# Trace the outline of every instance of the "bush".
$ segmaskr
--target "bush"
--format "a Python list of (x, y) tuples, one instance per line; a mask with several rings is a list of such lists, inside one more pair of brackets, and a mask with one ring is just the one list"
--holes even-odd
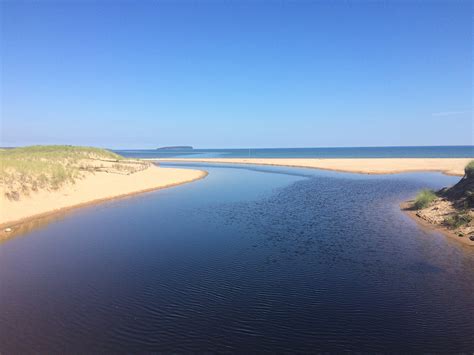
[(474, 160), (472, 161), (466, 165), (465, 170), (466, 177), (467, 176), (474, 176)]
[(471, 222), (472, 218), (469, 214), (465, 213), (459, 213), (451, 216), (445, 219), (444, 222), (446, 225), (453, 229), (458, 228), (463, 225), (467, 224)]
[(421, 209), (425, 208), (433, 201), (437, 198), (436, 194), (433, 191), (426, 189), (418, 193), (415, 199), (414, 206), (417, 209)]

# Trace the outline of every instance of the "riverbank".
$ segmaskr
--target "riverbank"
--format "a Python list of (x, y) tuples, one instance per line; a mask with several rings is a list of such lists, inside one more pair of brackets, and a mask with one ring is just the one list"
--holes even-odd
[(162, 158), (160, 159), (144, 159), (142, 160), (155, 161), (192, 162), (213, 163), (238, 164), (249, 164), (279, 166), (311, 168), (353, 173), (370, 174), (391, 174), (413, 172), (441, 172), (448, 175), (462, 176), (464, 173), (464, 168), (473, 158), (372, 158), (336, 159), (278, 158)]
[(423, 210), (416, 210), (413, 206), (413, 201), (407, 201), (400, 205), (401, 210), (423, 227), (432, 230), (439, 232), (448, 237), (467, 246), (474, 247), (474, 241), (469, 238), (470, 233), (472, 235), (472, 227), (462, 228), (462, 230), (450, 228), (443, 223), (446, 217), (455, 213), (455, 210), (449, 202), (445, 201), (441, 201), (432, 205), (429, 209)]
[[(204, 178), (208, 174), (204, 171), (198, 170), (167, 168), (161, 168), (154, 165), (150, 165), (143, 170), (126, 175), (104, 171), (88, 174), (73, 184), (68, 184), (54, 191), (43, 190), (32, 193), (17, 200), (7, 198), (4, 193), (0, 193), (0, 204), (1, 208), (0, 219), (0, 238), (5, 237), (20, 225), (31, 220), (67, 210), (97, 203), (108, 200), (183, 184)], [(12, 228), (11, 232), (4, 231), (8, 228)]]
[(423, 224), (427, 224), (465, 244), (470, 246), (474, 246), (474, 160), (465, 166), (463, 178), (458, 183), (451, 187), (447, 187), (435, 192), (431, 190), (424, 190), (419, 192), (414, 200), (402, 204), (402, 209), (419, 222)]

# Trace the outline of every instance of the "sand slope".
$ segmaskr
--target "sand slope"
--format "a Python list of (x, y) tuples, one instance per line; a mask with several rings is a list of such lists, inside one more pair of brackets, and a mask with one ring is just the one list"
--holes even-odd
[(62, 188), (56, 191), (49, 191), (45, 190), (34, 193), (17, 201), (7, 199), (2, 191), (0, 195), (0, 226), (4, 227), (43, 215), (70, 208), (118, 197), (177, 185), (193, 181), (205, 177), (208, 173), (198, 170), (163, 168), (152, 165), (145, 170), (128, 175), (105, 173), (100, 172), (88, 175), (74, 184)]
[(464, 176), (464, 168), (473, 158), (379, 158), (347, 159), (328, 159), (286, 158), (196, 158), (168, 158), (166, 159), (149, 159), (147, 160), (168, 161), (174, 161), (216, 163), (227, 163), (250, 164), (268, 165), (311, 168), (357, 173), (372, 174), (386, 174), (410, 172), (436, 171), (451, 175)]

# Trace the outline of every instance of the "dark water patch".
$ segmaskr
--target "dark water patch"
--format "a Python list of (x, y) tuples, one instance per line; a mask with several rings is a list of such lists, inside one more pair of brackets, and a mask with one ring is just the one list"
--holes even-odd
[[(405, 253), (406, 244), (412, 242), (406, 233), (398, 234), (409, 222), (405, 221), (399, 210), (398, 204), (412, 191), (416, 191), (419, 186), (411, 181), (396, 179), (314, 177), (299, 181), (287, 187), (277, 190), (272, 196), (259, 200), (213, 206), (208, 218), (217, 218), (225, 223), (243, 228), (247, 235), (256, 235), (252, 247), (261, 246), (265, 248), (271, 245), (287, 258), (299, 258), (302, 254), (317, 258), (320, 263), (329, 263), (352, 260), (361, 266), (360, 254), (364, 255), (365, 261), (380, 261), (381, 246), (390, 244), (390, 253), (396, 251)], [(392, 259), (382, 258), (387, 261)]]

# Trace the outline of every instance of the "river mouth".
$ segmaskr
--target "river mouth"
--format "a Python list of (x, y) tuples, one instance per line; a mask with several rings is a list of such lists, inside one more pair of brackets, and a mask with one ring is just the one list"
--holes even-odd
[(240, 351), (245, 352), (384, 351), (470, 352), (474, 347), (473, 325), (474, 313), (474, 253), (438, 233), (424, 230), (400, 211), (399, 204), (422, 188), (438, 188), (455, 183), (457, 178), (437, 174), (405, 174), (385, 176), (370, 176), (278, 167), (221, 166), (200, 164), (175, 164), (181, 167), (200, 167), (210, 172), (208, 178), (190, 184), (77, 210), (48, 225), (27, 232), (0, 245), (0, 352), (143, 352)]

